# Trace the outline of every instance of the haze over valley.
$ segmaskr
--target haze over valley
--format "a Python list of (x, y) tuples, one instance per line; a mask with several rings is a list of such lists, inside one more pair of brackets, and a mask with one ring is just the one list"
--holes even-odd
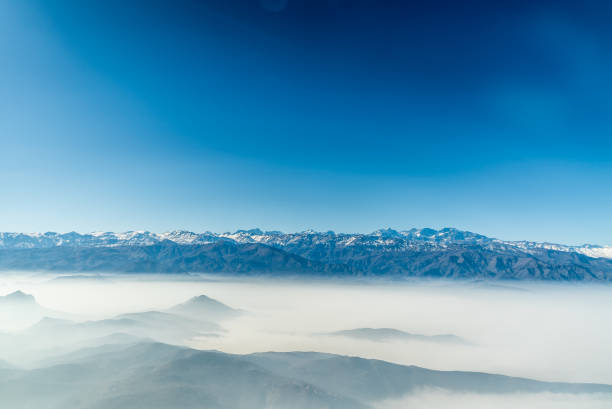
[[(607, 284), (584, 284), (577, 288), (561, 283), (524, 282), (502, 283), (426, 280), (403, 282), (372, 279), (230, 277), (204, 274), (188, 275), (72, 274), (26, 273), (3, 273), (0, 285), (1, 349), (0, 401), (16, 408), (59, 408), (71, 401), (75, 408), (171, 407), (202, 408), (350, 408), (443, 407), (458, 398), (466, 408), (492, 405), (532, 405), (525, 407), (549, 407), (602, 408), (612, 403), (612, 363), (607, 345), (612, 344), (612, 331), (604, 324), (612, 310)], [(231, 387), (239, 387), (248, 398), (231, 397)], [(77, 394), (68, 384), (82, 384)], [(165, 390), (163, 399), (151, 390)], [(521, 378), (503, 378), (489, 373)]]

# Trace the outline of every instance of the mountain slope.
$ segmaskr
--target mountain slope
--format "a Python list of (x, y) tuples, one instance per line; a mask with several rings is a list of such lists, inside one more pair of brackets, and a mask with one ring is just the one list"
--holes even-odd
[(169, 241), (147, 246), (91, 247), (73, 247), (63, 246), (44, 248), (0, 249), (0, 270), (88, 271), (148, 273), (222, 272), (233, 273), (272, 273), (281, 272), (304, 273), (341, 273), (349, 271), (346, 267), (330, 265), (316, 261), (312, 261), (276, 248), (259, 244), (238, 244), (230, 242), (222, 242), (199, 245), (181, 245)]
[(59, 364), (26, 372), (7, 380), (0, 379), (0, 407), (25, 408), (121, 409), (125, 408), (162, 409), (172, 408), (193, 409), (207, 408), (214, 409), (279, 409), (283, 408), (306, 409), (322, 408), (335, 409), (363, 409), (367, 406), (348, 398), (339, 396), (300, 381), (278, 375), (240, 357), (216, 352), (205, 352), (167, 345), (151, 343), (111, 348), (92, 349), (86, 353), (77, 353), (77, 359), (66, 358)]
[(294, 377), (354, 399), (368, 402), (402, 396), (419, 388), (428, 387), (440, 388), (461, 392), (486, 393), (514, 393), (537, 392), (570, 393), (612, 393), (612, 385), (589, 384), (552, 383), (485, 373), (456, 371), (438, 371), (412, 366), (397, 365), (384, 361), (345, 356), (307, 352), (291, 352), (287, 353), (270, 352), (248, 355), (244, 358), (283, 375)]
[(440, 388), (457, 392), (486, 393), (511, 393), (540, 392), (563, 393), (599, 393), (612, 395), (612, 385), (551, 383), (484, 373), (435, 371), (412, 366), (403, 366), (381, 361), (327, 354), (297, 352), (235, 355), (212, 351), (202, 351), (156, 343), (143, 343), (134, 345), (112, 345), (80, 351), (64, 356), (58, 364), (33, 370), (18, 372), (7, 378), (0, 378), (0, 406), (14, 409), (29, 408), (115, 409), (124, 408), (243, 409), (370, 409), (383, 400), (402, 396), (423, 387)]

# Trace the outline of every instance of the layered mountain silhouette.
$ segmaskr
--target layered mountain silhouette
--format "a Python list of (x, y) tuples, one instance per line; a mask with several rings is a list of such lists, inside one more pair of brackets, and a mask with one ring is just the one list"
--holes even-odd
[(403, 366), (377, 360), (310, 352), (264, 353), (245, 355), (235, 355), (212, 351), (202, 351), (156, 343), (138, 343), (130, 345), (110, 345), (82, 350), (58, 357), (55, 364), (32, 370), (16, 370), (0, 378), (0, 406), (14, 409), (29, 408), (113, 409), (128, 408), (166, 409), (171, 408), (194, 409), (204, 407), (214, 409), (311, 409), (316, 408), (339, 409), (367, 409), (386, 399), (398, 398), (425, 387), (459, 392), (482, 393), (525, 393), (530, 392), (612, 394), (612, 386), (599, 384), (552, 383), (485, 373), (430, 370), (414, 366)]
[[(221, 324), (224, 320), (236, 317), (243, 313), (207, 296), (200, 295), (164, 311), (147, 311), (121, 314), (111, 318), (80, 322), (60, 318), (44, 317), (34, 324), (22, 330), (4, 334), (0, 333), (0, 349), (8, 356), (15, 356), (25, 361), (30, 361), (35, 357), (46, 357), (82, 346), (93, 346), (108, 343), (131, 343), (144, 340), (153, 340), (180, 345), (195, 337), (209, 336), (216, 337), (223, 335), (224, 331)], [(5, 310), (0, 302), (0, 314)], [(24, 294), (24, 298), (32, 296)], [(32, 297), (32, 302), (38, 305)]]
[(296, 233), (266, 232), (257, 229), (223, 234), (208, 233), (174, 232), (159, 234), (144, 232), (80, 234), (76, 233), (32, 235), (0, 233), (0, 270), (20, 270), (66, 272), (185, 273), (262, 274), (336, 276), (422, 277), (464, 279), (507, 280), (605, 281), (612, 281), (612, 250), (608, 247), (590, 245), (580, 246), (568, 246), (546, 243), (504, 241), (454, 229), (416, 229), (400, 232), (388, 229), (366, 234), (339, 234), (332, 232), (308, 232)]

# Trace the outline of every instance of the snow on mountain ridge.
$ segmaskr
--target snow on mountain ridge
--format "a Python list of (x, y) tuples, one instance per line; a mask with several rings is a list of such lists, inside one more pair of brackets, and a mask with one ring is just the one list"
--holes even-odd
[(550, 243), (541, 243), (529, 241), (505, 241), (466, 231), (450, 228), (445, 228), (438, 230), (428, 228), (399, 231), (387, 228), (377, 230), (369, 234), (355, 233), (316, 232), (311, 230), (297, 233), (285, 233), (277, 231), (264, 231), (260, 229), (240, 230), (232, 233), (228, 232), (219, 234), (210, 232), (199, 233), (183, 230), (178, 230), (162, 233), (154, 233), (147, 231), (129, 231), (120, 233), (108, 232), (95, 232), (84, 234), (74, 232), (64, 233), (47, 232), (43, 233), (0, 233), (0, 248), (47, 248), (59, 246), (92, 247), (141, 246), (155, 245), (167, 240), (181, 245), (196, 245), (214, 243), (222, 240), (238, 243), (258, 243), (283, 248), (328, 246), (341, 247), (359, 246), (376, 248), (385, 251), (410, 250), (429, 250), (442, 249), (455, 245), (476, 245), (491, 249), (512, 249), (530, 252), (545, 250), (577, 253), (596, 258), (612, 258), (612, 246), (585, 245), (581, 246), (572, 246)]

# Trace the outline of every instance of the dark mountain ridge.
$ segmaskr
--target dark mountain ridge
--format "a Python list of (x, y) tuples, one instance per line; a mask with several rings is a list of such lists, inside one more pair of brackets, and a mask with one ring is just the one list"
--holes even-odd
[(161, 243), (147, 246), (90, 247), (62, 247), (15, 249), (0, 249), (0, 270), (11, 270), (56, 271), (151, 273), (178, 273), (199, 272), (222, 273), (308, 273), (345, 273), (350, 271), (346, 266), (334, 266), (324, 263), (307, 259), (270, 246), (255, 243), (247, 244), (237, 244), (229, 242), (222, 242), (197, 245), (180, 245), (168, 240)]

